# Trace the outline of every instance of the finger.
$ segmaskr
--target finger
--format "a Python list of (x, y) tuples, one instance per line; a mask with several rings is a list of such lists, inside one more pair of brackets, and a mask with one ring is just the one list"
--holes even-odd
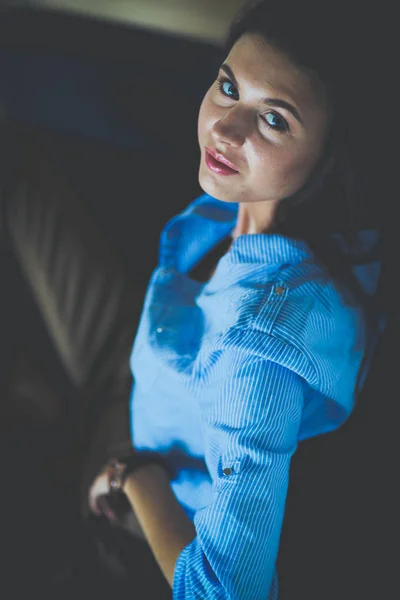
[(112, 504), (113, 498), (108, 495), (103, 498), (104, 502), (104, 513), (107, 518), (112, 521), (116, 521), (116, 514)]
[(105, 516), (111, 521), (115, 521), (117, 520), (117, 516), (110, 503), (110, 499), (111, 500), (109, 495), (102, 495), (98, 497), (97, 502), (97, 506), (98, 506), (100, 510), (100, 514), (104, 515)]
[(105, 514), (110, 521), (116, 521), (116, 516), (112, 509), (108, 508), (107, 509)]
[(88, 499), (88, 503), (90, 511), (97, 515), (99, 515), (100, 511), (97, 505), (97, 495), (93, 489), (93, 487), (89, 492)]
[(101, 495), (97, 497), (96, 502), (96, 507), (100, 514), (107, 516), (106, 514), (108, 509), (108, 507), (105, 496)]

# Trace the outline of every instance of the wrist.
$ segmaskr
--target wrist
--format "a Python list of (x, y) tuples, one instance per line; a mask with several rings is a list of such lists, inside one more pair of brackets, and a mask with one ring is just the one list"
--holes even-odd
[(142, 451), (144, 452), (136, 452), (125, 459), (112, 459), (109, 463), (109, 489), (111, 493), (125, 492), (125, 485), (128, 477), (132, 483), (139, 476), (143, 477), (146, 473), (154, 476), (154, 472), (159, 477), (164, 476), (168, 481), (173, 479), (173, 473), (167, 461), (164, 456), (155, 452)]
[(142, 465), (141, 465), (136, 469), (128, 473), (125, 478), (121, 489), (126, 495), (129, 490), (133, 490), (138, 485), (142, 485), (148, 481), (165, 479), (168, 484), (170, 480), (166, 469), (157, 463), (147, 463)]

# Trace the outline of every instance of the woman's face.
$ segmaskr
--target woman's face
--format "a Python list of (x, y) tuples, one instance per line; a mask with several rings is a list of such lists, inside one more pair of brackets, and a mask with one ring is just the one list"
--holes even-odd
[(219, 200), (233, 202), (255, 202), (266, 201), (275, 203), (298, 190), (306, 181), (322, 152), (328, 126), (328, 112), (322, 91), (311, 77), (292, 63), (286, 56), (266, 44), (261, 36), (254, 34), (246, 34), (237, 41), (219, 72), (217, 80), (208, 91), (201, 105), (198, 123), (198, 135), (201, 152), (199, 182), (204, 191)]

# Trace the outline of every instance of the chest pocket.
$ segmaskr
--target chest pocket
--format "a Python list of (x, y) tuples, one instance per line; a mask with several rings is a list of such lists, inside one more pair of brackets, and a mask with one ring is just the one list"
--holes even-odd
[(182, 356), (192, 356), (197, 353), (203, 332), (203, 316), (201, 311), (197, 305), (185, 305), (173, 304), (168, 306), (156, 307), (156, 312), (152, 315), (151, 326), (149, 333), (149, 339), (156, 353), (164, 357), (165, 360), (175, 360)]
[[(203, 330), (203, 316), (198, 306), (188, 306), (176, 304), (164, 305), (153, 303), (147, 315), (143, 315), (141, 326), (138, 332), (131, 358), (131, 366), (133, 375), (137, 384), (145, 391), (150, 391), (153, 387), (158, 378), (166, 376), (176, 376), (189, 374), (199, 349)], [(160, 384), (162, 389), (162, 380)]]

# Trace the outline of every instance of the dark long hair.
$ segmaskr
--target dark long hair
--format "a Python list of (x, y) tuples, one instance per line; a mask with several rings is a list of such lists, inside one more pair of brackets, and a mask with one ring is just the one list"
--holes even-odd
[[(323, 88), (331, 115), (330, 127), (324, 149), (318, 163), (301, 189), (280, 201), (272, 231), (306, 241), (343, 290), (351, 291), (353, 299), (364, 308), (368, 333), (374, 340), (379, 327), (379, 315), (386, 310), (382, 274), (377, 294), (370, 296), (355, 277), (354, 266), (382, 259), (382, 234), (376, 244), (366, 252), (359, 240), (360, 229), (382, 229), (377, 216), (385, 213), (384, 207), (378, 215), (370, 209), (376, 202), (374, 182), (371, 177), (380, 158), (372, 154), (374, 143), (369, 136), (367, 92), (372, 57), (368, 54), (368, 30), (362, 31), (363, 20), (356, 10), (352, 11), (351, 0), (342, 5), (339, 0), (328, 2), (308, 0), (251, 0), (239, 11), (230, 28), (225, 49), (227, 55), (238, 39), (246, 33), (260, 34), (269, 45), (286, 55), (293, 63), (313, 76)], [(361, 386), (362, 368), (357, 388)], [(340, 248), (337, 243), (338, 236), (341, 240)], [(364, 360), (369, 361), (366, 353)]]
[[(318, 163), (303, 187), (292, 195), (281, 200), (277, 212), (275, 226), (279, 232), (305, 240), (323, 257), (328, 266), (335, 270), (335, 254), (329, 247), (329, 233), (340, 233), (347, 246), (347, 250), (356, 262), (359, 257), (358, 230), (371, 226), (371, 185), (368, 180), (365, 157), (367, 144), (362, 135), (365, 125), (360, 101), (366, 82), (364, 75), (367, 58), (366, 49), (360, 30), (361, 19), (356, 11), (351, 12), (351, 2), (348, 0), (342, 13), (340, 2), (328, 2), (308, 0), (251, 0), (239, 11), (230, 28), (225, 48), (227, 55), (238, 39), (245, 33), (256, 33), (261, 35), (268, 44), (287, 55), (290, 60), (308, 73), (312, 73), (322, 85), (332, 114), (330, 129), (324, 151)], [(336, 264), (336, 269), (343, 270), (343, 264)]]

